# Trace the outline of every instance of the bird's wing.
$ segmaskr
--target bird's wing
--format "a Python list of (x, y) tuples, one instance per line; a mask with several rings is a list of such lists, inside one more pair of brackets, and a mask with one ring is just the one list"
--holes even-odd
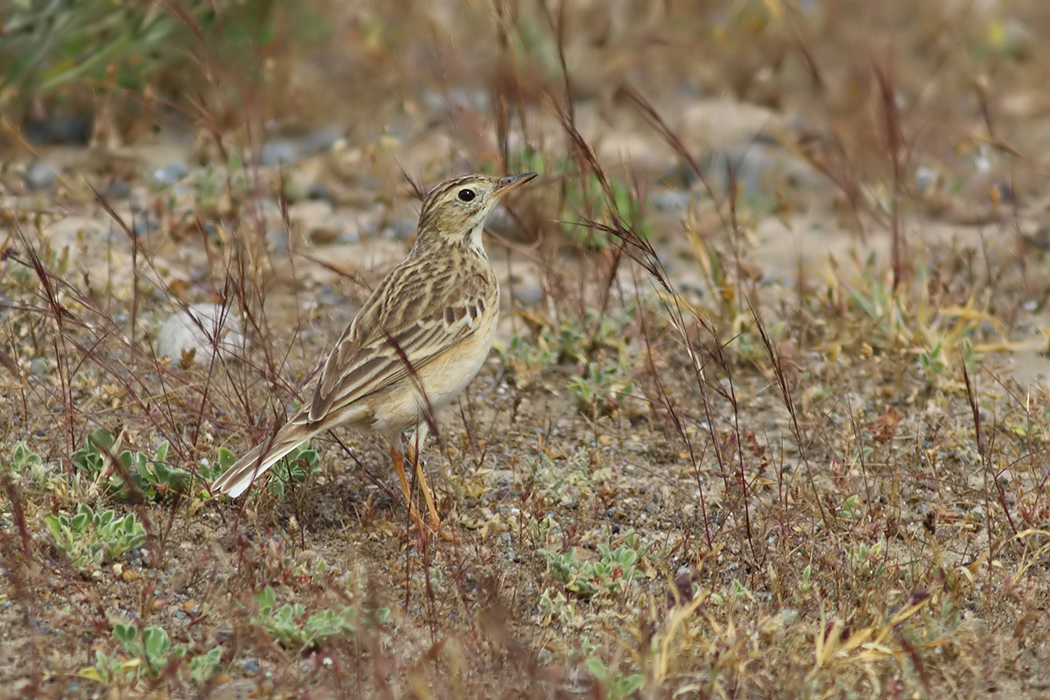
[(317, 421), (333, 411), (338, 411), (419, 371), (429, 362), (444, 351), (470, 337), (479, 327), (478, 321), (486, 304), (499, 303), (485, 291), (490, 287), (483, 276), (475, 271), (466, 276), (448, 268), (435, 275), (432, 267), (413, 260), (406, 260), (392, 271), (379, 287), (373, 292), (331, 352), (321, 372), (308, 414), (308, 421)]

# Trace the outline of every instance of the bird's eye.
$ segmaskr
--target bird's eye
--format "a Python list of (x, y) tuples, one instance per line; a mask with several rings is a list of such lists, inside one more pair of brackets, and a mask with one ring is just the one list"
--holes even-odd
[(458, 192), (457, 198), (462, 202), (469, 202), (475, 199), (476, 193), (471, 189), (463, 189)]

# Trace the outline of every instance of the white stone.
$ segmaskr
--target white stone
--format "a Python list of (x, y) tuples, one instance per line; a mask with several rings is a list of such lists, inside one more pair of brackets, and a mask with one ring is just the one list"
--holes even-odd
[(240, 321), (231, 310), (217, 304), (202, 303), (189, 306), (177, 312), (164, 321), (157, 335), (157, 355), (171, 358), (174, 364), (184, 367), (183, 358), (189, 359), (189, 353), (193, 352), (192, 361), (198, 363), (208, 363), (215, 351), (225, 358), (234, 357), (243, 352), (245, 342)]

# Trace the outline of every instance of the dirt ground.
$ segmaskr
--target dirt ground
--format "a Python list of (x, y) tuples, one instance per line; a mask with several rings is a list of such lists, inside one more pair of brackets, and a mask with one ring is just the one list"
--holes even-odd
[[(307, 4), (328, 26), (325, 38), (260, 62), (260, 71), (207, 69), (200, 98), (128, 118), (116, 93), (96, 92), (90, 143), (36, 145), (9, 128), (0, 184), (0, 562), (0, 693), (7, 697), (1050, 698), (1050, 394), (1046, 178), (1050, 101), (1044, 93), (1050, 11), (1042, 3), (768, 2), (581, 2)], [(224, 463), (264, 438), (308, 396), (315, 367), (380, 280), (412, 245), (421, 188), (458, 173), (530, 171), (541, 176), (490, 216), (486, 246), (503, 291), (496, 345), (478, 376), (440, 419), (422, 455), (451, 542), (414, 528), (382, 442), (339, 429), (317, 440), (284, 474), (236, 501), (209, 492)], [(219, 304), (229, 320), (194, 352), (167, 352), (162, 327), (200, 303)]]

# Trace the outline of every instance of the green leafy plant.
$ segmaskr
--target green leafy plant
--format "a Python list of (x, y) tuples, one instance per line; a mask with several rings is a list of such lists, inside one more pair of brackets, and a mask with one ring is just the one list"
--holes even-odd
[(203, 458), (198, 462), (196, 473), (197, 478), (204, 484), (209, 484), (219, 477), (233, 465), (237, 460), (237, 455), (225, 447), (220, 447), (214, 460), (209, 461)]
[(146, 662), (146, 666), (152, 675), (157, 676), (167, 667), (173, 658), (183, 658), (187, 652), (183, 645), (173, 649), (167, 632), (162, 628), (153, 626), (144, 628), (140, 634), (138, 627), (134, 624), (115, 623), (113, 630), (114, 636), (121, 644), (128, 655), (133, 658), (139, 658)]
[(46, 489), (50, 479), (56, 477), (56, 473), (51, 469), (49, 465), (45, 465), (41, 457), (30, 448), (26, 442), (22, 441), (16, 444), (9, 461), (5, 462), (0, 461), (0, 470), (6, 469), (21, 479), (28, 480), (35, 488)]
[(623, 537), (623, 543), (615, 549), (605, 544), (596, 545), (600, 558), (590, 561), (581, 561), (576, 556), (575, 548), (571, 548), (562, 554), (541, 549), (540, 554), (555, 575), (566, 583), (566, 589), (582, 597), (591, 597), (601, 594), (619, 596), (625, 591), (630, 582), (643, 576), (637, 569), (639, 558), (650, 550), (652, 546), (641, 548), (635, 532), (631, 530)]
[(635, 315), (634, 307), (629, 307), (621, 315), (600, 314), (589, 312), (581, 319), (575, 316), (562, 321), (555, 332), (548, 332), (548, 342), (557, 353), (557, 362), (563, 364), (592, 362), (600, 353), (610, 355), (618, 359), (626, 354), (626, 345), (623, 339), (624, 328), (632, 321)]
[(531, 487), (541, 501), (568, 507), (572, 507), (580, 498), (588, 485), (589, 477), (590, 453), (585, 449), (580, 449), (566, 459), (553, 460), (545, 453), (541, 453), (536, 457), (524, 456), (523, 461), (531, 481)]
[(254, 0), (246, 2), (190, 0), (181, 5), (178, 13), (150, 3), (115, 3), (108, 0), (80, 0), (76, 2), (52, 3), (33, 0), (16, 0), (5, 9), (4, 26), (5, 41), (0, 50), (0, 107), (25, 104), (31, 96), (38, 98), (73, 87), (104, 93), (107, 86), (120, 91), (139, 92), (162, 81), (177, 85), (186, 80), (185, 69), (192, 63), (188, 58), (185, 39), (192, 36), (191, 27), (202, 33), (202, 38), (214, 48), (220, 45), (231, 60), (254, 56), (254, 46), (266, 39), (278, 15), (271, 4)]
[(550, 159), (532, 147), (524, 147), (510, 154), (508, 160), (512, 171), (518, 172), (531, 171), (541, 174), (558, 173), (569, 177), (563, 203), (568, 215), (562, 217), (562, 229), (567, 237), (585, 247), (594, 250), (602, 250), (610, 246), (608, 233), (589, 227), (582, 223), (583, 218), (601, 224), (611, 224), (617, 220), (634, 230), (636, 234), (646, 238), (652, 234), (652, 223), (642, 199), (624, 182), (609, 178), (607, 182), (609, 189), (607, 193), (598, 176), (592, 172), (571, 174), (575, 169), (571, 163), (563, 158)]
[[(79, 676), (107, 686), (125, 687), (134, 685), (144, 676), (158, 678), (175, 660), (184, 659), (188, 656), (187, 647), (183, 645), (173, 646), (167, 632), (162, 628), (154, 626), (146, 627), (140, 632), (138, 626), (132, 623), (116, 622), (113, 628), (113, 635), (123, 648), (124, 657), (110, 656), (101, 650), (96, 650), (96, 663), (79, 671)], [(203, 654), (189, 657), (188, 668), (190, 676), (197, 684), (202, 684), (221, 670), (221, 647), (217, 646)]]
[(540, 375), (557, 361), (557, 352), (550, 347), (544, 334), (538, 336), (536, 344), (530, 343), (519, 334), (514, 336), (506, 346), (497, 343), (494, 347), (515, 386), (523, 388), (532, 385)]
[[(598, 176), (593, 173), (588, 173), (579, 181), (579, 185), (568, 188), (565, 205), (572, 212), (601, 224), (613, 224), (617, 221), (629, 227), (642, 238), (648, 238), (652, 231), (652, 226), (641, 201), (625, 182), (608, 180), (609, 192), (605, 191)], [(574, 222), (569, 221), (562, 224), (563, 230), (571, 239), (592, 250), (601, 250), (609, 247), (608, 233)]]
[(552, 597), (546, 589), (541, 595), (540, 599), (537, 606), (537, 611), (542, 625), (549, 621), (556, 621), (564, 623), (570, 621), (574, 615), (575, 611), (571, 602), (563, 593), (559, 592)]
[(592, 656), (586, 659), (585, 664), (593, 676), (602, 686), (605, 691), (605, 697), (609, 700), (621, 700), (630, 697), (640, 690), (644, 684), (645, 678), (643, 674), (637, 673), (626, 675), (617, 674), (606, 666), (600, 658)]
[(12, 470), (18, 473), (40, 466), (43, 463), (41, 457), (30, 449), (25, 441), (21, 441), (16, 445), (11, 458), (7, 465)]
[(269, 491), (276, 499), (284, 499), (291, 484), (301, 484), (305, 482), (308, 476), (315, 474), (319, 471), (319, 458), (316, 451), (307, 444), (296, 448), (273, 467), (271, 476), (267, 483)]
[[(635, 317), (633, 306), (620, 315), (588, 313), (581, 319), (575, 316), (563, 320), (555, 327), (544, 328), (537, 333), (533, 343), (519, 335), (514, 336), (507, 346), (495, 345), (496, 349), (515, 384), (520, 387), (530, 386), (545, 370), (554, 365), (582, 365), (587, 368), (584, 377), (571, 380), (570, 389), (582, 399), (586, 412), (599, 404), (604, 408), (609, 395), (607, 390), (626, 391), (631, 383), (620, 378), (629, 373), (630, 358), (623, 337), (624, 327)], [(597, 400), (599, 393), (603, 398), (602, 402)], [(604, 369), (611, 362), (611, 369)], [(607, 407), (613, 407), (613, 401)]]
[[(170, 445), (166, 440), (159, 443), (153, 455), (121, 448), (122, 435), (115, 436), (103, 427), (89, 433), (86, 445), (71, 455), (73, 466), (93, 481), (101, 483), (103, 492), (119, 498), (127, 498), (135, 491), (150, 500), (157, 500), (176, 493), (189, 493), (195, 482), (202, 486), (206, 484), (211, 471), (198, 469), (196, 477), (187, 470), (172, 465), (168, 460)], [(127, 473), (135, 489), (129, 489), (123, 478), (122, 473)], [(112, 454), (120, 461), (120, 468), (110, 464)]]
[(45, 521), (59, 549), (65, 552), (73, 566), (84, 574), (97, 569), (107, 561), (141, 545), (146, 539), (145, 529), (136, 519), (134, 513), (118, 518), (113, 510), (96, 513), (89, 505), (81, 504), (75, 516), (57, 515), (45, 515)]
[(137, 489), (151, 500), (156, 499), (170, 493), (184, 493), (189, 490), (192, 480), (190, 472), (167, 463), (167, 457), (170, 446), (167, 441), (162, 441), (158, 446), (152, 458), (144, 453), (126, 451), (121, 453), (121, 459), (129, 470), (131, 478)]
[[(259, 609), (255, 619), (270, 635), (286, 648), (312, 648), (332, 637), (354, 635), (356, 615), (353, 606), (347, 606), (340, 609), (325, 609), (308, 615), (304, 606), (298, 603), (276, 606), (276, 593), (272, 587), (267, 587), (255, 597)], [(377, 615), (378, 621), (383, 622), (389, 617), (389, 611), (381, 608)]]
[(582, 376), (573, 377), (569, 380), (568, 389), (575, 398), (578, 410), (592, 418), (612, 414), (620, 404), (620, 397), (633, 391), (632, 382), (624, 377), (620, 368), (611, 366), (603, 367), (597, 363), (590, 363)]

